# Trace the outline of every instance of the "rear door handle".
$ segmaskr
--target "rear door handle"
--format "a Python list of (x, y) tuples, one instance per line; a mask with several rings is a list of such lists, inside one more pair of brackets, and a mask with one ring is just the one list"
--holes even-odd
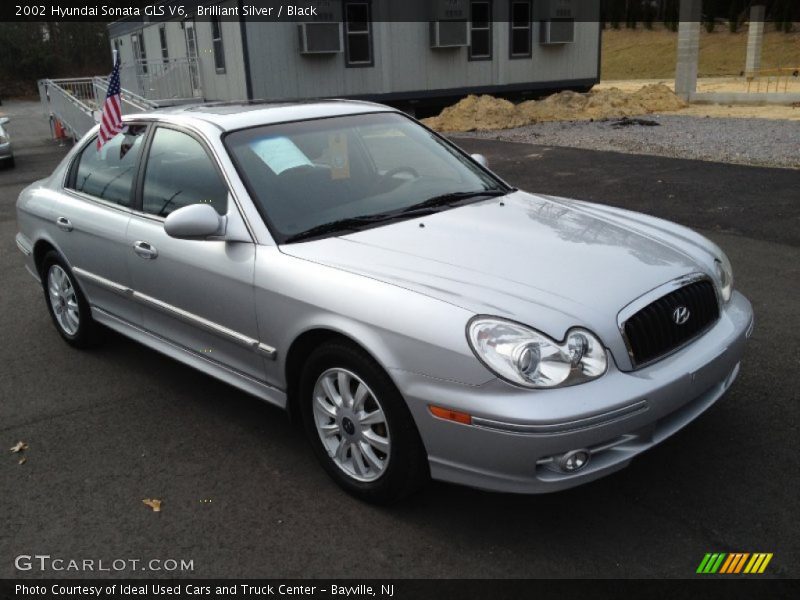
[(158, 255), (156, 248), (147, 242), (143, 241), (136, 241), (133, 246), (135, 253), (141, 257), (147, 259), (155, 259)]
[(65, 217), (58, 217), (56, 220), (56, 224), (58, 228), (66, 232), (69, 232), (73, 230), (73, 226), (70, 221), (70, 220)]

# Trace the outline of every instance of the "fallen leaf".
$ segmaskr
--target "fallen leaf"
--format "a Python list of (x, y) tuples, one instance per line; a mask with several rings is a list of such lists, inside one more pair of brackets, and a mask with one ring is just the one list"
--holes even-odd
[(23, 465), (27, 460), (27, 457), (23, 456), (18, 462), (19, 465)]
[(28, 449), (28, 444), (23, 441), (19, 441), (14, 446), (10, 448), (10, 452), (13, 453), (18, 453), (27, 449)]
[(155, 499), (145, 498), (142, 502), (153, 510), (153, 512), (161, 512), (161, 505), (162, 501), (159, 499)]

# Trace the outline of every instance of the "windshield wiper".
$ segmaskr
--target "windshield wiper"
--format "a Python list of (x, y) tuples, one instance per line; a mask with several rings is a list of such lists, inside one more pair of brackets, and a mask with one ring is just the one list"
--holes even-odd
[(330, 233), (335, 233), (343, 231), (357, 231), (363, 226), (369, 224), (384, 221), (391, 218), (394, 214), (381, 213), (368, 215), (346, 218), (319, 225), (287, 237), (284, 243), (289, 243), (306, 239)]
[(424, 201), (399, 210), (347, 218), (316, 226), (288, 237), (283, 243), (290, 243), (328, 234), (346, 231), (357, 231), (365, 225), (390, 221), (397, 218), (405, 218), (411, 216), (422, 216), (435, 213), (437, 207), (447, 206), (457, 201), (482, 196), (494, 197), (506, 195), (508, 192), (500, 190), (476, 190), (464, 192), (457, 192), (436, 196)]
[(490, 197), (502, 196), (508, 194), (508, 191), (496, 189), (478, 190), (455, 192), (438, 195), (421, 202), (400, 210), (399, 213), (404, 214), (414, 213), (420, 210), (429, 209), (444, 206), (448, 206), (459, 201), (483, 196)]

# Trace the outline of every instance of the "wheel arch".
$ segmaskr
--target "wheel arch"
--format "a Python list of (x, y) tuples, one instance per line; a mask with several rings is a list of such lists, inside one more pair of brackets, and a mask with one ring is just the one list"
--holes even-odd
[(299, 396), (298, 391), (301, 373), (307, 357), (316, 348), (326, 342), (338, 340), (352, 345), (363, 351), (383, 369), (389, 374), (389, 370), (377, 358), (375, 354), (351, 336), (332, 328), (321, 326), (304, 331), (293, 340), (287, 352), (284, 364), (284, 373), (286, 384), (287, 397), (286, 408), (291, 420), (295, 422), (299, 422)]
[(33, 248), (33, 252), (34, 264), (37, 272), (42, 278), (42, 264), (45, 256), (51, 251), (57, 252), (62, 256), (64, 255), (59, 251), (57, 247), (48, 240), (43, 238), (36, 241)]

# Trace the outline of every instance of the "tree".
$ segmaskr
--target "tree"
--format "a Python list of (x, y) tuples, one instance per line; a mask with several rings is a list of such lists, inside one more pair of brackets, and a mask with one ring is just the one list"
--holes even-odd
[(110, 48), (105, 23), (93, 22), (76, 23), (70, 22), (0, 22), (0, 38), (3, 42), (3, 50), (0, 54), (0, 79), (5, 85), (23, 84), (29, 92), (35, 92), (35, 80), (43, 78), (86, 76), (110, 72)]

